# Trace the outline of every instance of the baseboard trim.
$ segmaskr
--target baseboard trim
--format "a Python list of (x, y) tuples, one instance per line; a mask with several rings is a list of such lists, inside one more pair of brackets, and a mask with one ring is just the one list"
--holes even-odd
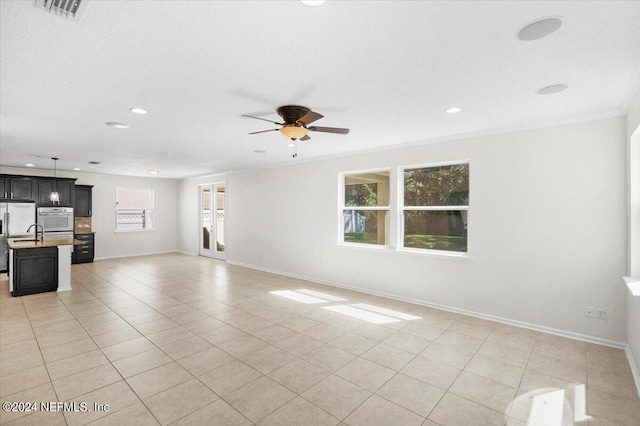
[(179, 253), (178, 252), (177, 250), (173, 250), (169, 251), (151, 252), (146, 253), (128, 254), (113, 256), (98, 257), (94, 258), (94, 261), (107, 260), (117, 259), (122, 258), (126, 258), (144, 256), (155, 255), (175, 253)]
[[(324, 280), (320, 280), (315, 278), (257, 266), (229, 260), (226, 263), (247, 268), (294, 278), (301, 279), (320, 284), (356, 291), (367, 294), (384, 297), (391, 299), (415, 304), (445, 311), (497, 322), (504, 324), (568, 338), (625, 350), (631, 362), (630, 352), (626, 343), (582, 334), (554, 328), (483, 313), (419, 300), (382, 292), (375, 291)], [(634, 369), (634, 377), (638, 385), (637, 369)], [(632, 364), (632, 370), (636, 365)]]
[(625, 350), (627, 357), (632, 373), (638, 393), (638, 397), (640, 398), (640, 372), (633, 356), (630, 346), (626, 344)]

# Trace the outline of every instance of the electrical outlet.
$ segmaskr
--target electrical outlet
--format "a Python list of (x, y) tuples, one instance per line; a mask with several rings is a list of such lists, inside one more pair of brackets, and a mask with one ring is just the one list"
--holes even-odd
[(597, 318), (601, 320), (603, 320), (607, 319), (607, 313), (605, 309), (598, 309), (597, 312)]
[(585, 316), (588, 318), (594, 318), (595, 310), (593, 307), (587, 306), (585, 308)]

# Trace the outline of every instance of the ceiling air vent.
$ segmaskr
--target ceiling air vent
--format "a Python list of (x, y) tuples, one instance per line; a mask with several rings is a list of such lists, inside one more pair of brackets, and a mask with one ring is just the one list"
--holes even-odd
[(54, 12), (64, 17), (71, 18), (79, 18), (84, 7), (82, 7), (86, 4), (87, 0), (40, 0), (38, 3), (42, 4), (47, 11)]

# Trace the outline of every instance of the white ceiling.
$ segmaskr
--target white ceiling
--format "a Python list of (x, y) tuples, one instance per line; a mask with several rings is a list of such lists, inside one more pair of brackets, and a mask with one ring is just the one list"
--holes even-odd
[[(534, 127), (623, 114), (640, 87), (640, 1), (328, 1), (320, 7), (307, 7), (296, 1), (87, 1), (79, 19), (66, 19), (28, 1), (0, 1), (0, 7), (0, 166), (21, 166), (33, 162), (37, 168), (51, 169), (51, 156), (60, 157), (59, 170), (80, 167), (85, 171), (146, 176), (148, 169), (160, 169), (160, 177), (175, 178), (304, 161), (314, 158), (419, 141), (430, 141)], [(300, 142), (298, 159), (292, 158), (287, 139), (277, 132), (250, 136), (246, 133), (276, 127), (269, 123), (240, 116), (244, 113), (277, 120), (276, 107), (287, 104), (304, 105), (326, 116), (313, 125), (351, 128), (349, 136), (311, 132), (312, 141)], [(530, 22), (546, 16), (561, 16), (565, 24), (555, 33), (538, 41), (523, 42), (514, 37), (518, 29)], [(536, 90), (559, 82), (570, 86), (563, 93), (541, 96)], [(105, 126), (108, 121), (127, 123), (131, 128), (122, 130)], [(129, 113), (129, 107), (142, 107), (150, 112), (143, 116)], [(443, 113), (451, 105), (464, 109), (458, 114)], [(86, 163), (93, 160), (102, 162), (95, 167)]]

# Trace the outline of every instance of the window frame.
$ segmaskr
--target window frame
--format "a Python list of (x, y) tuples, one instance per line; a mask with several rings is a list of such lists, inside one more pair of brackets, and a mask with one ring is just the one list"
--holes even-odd
[[(471, 222), (469, 213), (471, 202), (470, 188), (471, 186), (471, 163), (469, 159), (460, 160), (435, 162), (398, 166), (398, 171), (397, 194), (398, 199), (397, 230), (397, 250), (404, 252), (437, 255), (442, 256), (470, 258), (471, 249), (470, 224)], [(466, 164), (469, 170), (469, 201), (467, 205), (445, 206), (405, 206), (405, 181), (404, 174), (407, 170), (414, 169), (434, 168), (438, 167), (459, 165)], [(405, 211), (467, 211), (467, 217), (466, 227), (467, 235), (467, 247), (465, 252), (459, 251), (441, 250), (409, 247), (405, 247), (404, 243), (405, 237)]]
[[(391, 235), (391, 230), (393, 222), (391, 207), (393, 196), (391, 169), (390, 167), (382, 167), (369, 169), (339, 172), (338, 193), (338, 239), (337, 244), (344, 246), (379, 250), (384, 249), (388, 249), (392, 247)], [(344, 240), (344, 210), (379, 211), (386, 211), (388, 216), (389, 224), (388, 232), (385, 236), (386, 244), (374, 244), (355, 242), (349, 242)], [(384, 172), (388, 173), (389, 183), (389, 194), (387, 206), (345, 206), (345, 177), (352, 175), (358, 175), (370, 173), (379, 173)]]
[[(119, 187), (119, 186), (115, 188), (115, 206), (114, 210), (115, 218), (115, 226), (114, 233), (144, 232), (151, 232), (155, 231), (155, 191), (153, 188), (133, 187)], [(124, 190), (149, 191), (151, 195), (151, 208), (147, 209), (134, 209), (137, 210), (142, 210), (145, 216), (147, 211), (150, 211), (152, 219), (150, 228), (142, 228), (138, 229), (134, 228), (122, 229), (118, 229), (118, 210), (132, 210), (130, 209), (118, 209), (118, 199), (117, 201), (118, 190)]]

